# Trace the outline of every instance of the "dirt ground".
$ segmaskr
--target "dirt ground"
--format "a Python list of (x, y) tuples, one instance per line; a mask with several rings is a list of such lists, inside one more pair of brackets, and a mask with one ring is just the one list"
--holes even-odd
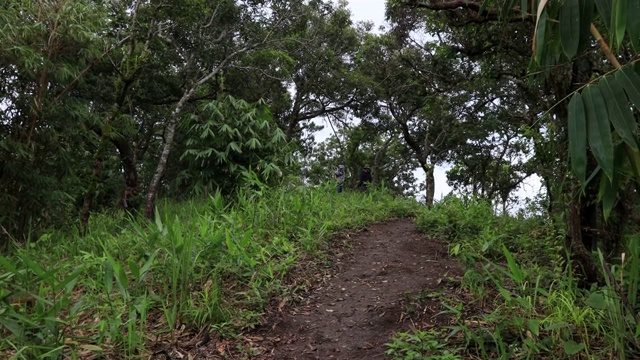
[(294, 304), (271, 315), (268, 323), (248, 338), (255, 340), (256, 349), (261, 349), (252, 359), (385, 359), (386, 343), (395, 332), (408, 330), (413, 326), (428, 328), (443, 325), (449, 317), (435, 315), (442, 310), (437, 298), (428, 295), (448, 292), (447, 288), (455, 283), (449, 280), (460, 278), (462, 271), (456, 260), (450, 257), (444, 244), (427, 239), (415, 230), (415, 226), (411, 220), (403, 219), (373, 225), (358, 233), (350, 235), (347, 241), (351, 246), (334, 250), (332, 257), (334, 265), (330, 274), (325, 276), (325, 280)]

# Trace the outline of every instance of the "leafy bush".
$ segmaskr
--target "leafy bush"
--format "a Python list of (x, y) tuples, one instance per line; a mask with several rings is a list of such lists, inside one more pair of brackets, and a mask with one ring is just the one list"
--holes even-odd
[(449, 195), (431, 209), (423, 212), (419, 215), (416, 222), (418, 229), (433, 237), (441, 237), (453, 242), (459, 239), (465, 239), (478, 234), (483, 228), (490, 227), (495, 219), (491, 204), (487, 202), (476, 200), (463, 199)]
[(471, 261), (488, 259), (495, 260), (502, 259), (504, 255), (502, 248), (504, 245), (511, 252), (518, 253), (532, 262), (537, 262), (543, 260), (558, 264), (563, 253), (562, 246), (563, 232), (559, 231), (551, 226), (546, 226), (544, 217), (518, 218), (507, 215), (496, 215), (490, 203), (486, 201), (476, 199), (460, 198), (450, 195), (430, 209), (426, 209), (418, 214), (416, 221), (417, 228), (430, 237), (445, 240), (453, 246), (457, 246), (457, 253), (462, 253), (466, 257), (472, 257)]

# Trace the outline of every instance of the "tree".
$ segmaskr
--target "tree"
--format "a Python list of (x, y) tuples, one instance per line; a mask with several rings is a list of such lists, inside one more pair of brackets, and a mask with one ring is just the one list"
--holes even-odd
[(107, 95), (108, 101), (104, 106), (105, 118), (97, 124), (89, 124), (99, 137), (99, 142), (95, 153), (93, 169), (90, 181), (84, 196), (80, 217), (81, 229), (86, 232), (93, 203), (99, 185), (109, 144), (112, 143), (117, 148), (122, 167), (125, 185), (122, 200), (122, 206), (126, 209), (132, 209), (131, 200), (137, 196), (139, 189), (139, 182), (135, 152), (129, 135), (132, 121), (132, 115), (128, 109), (132, 103), (132, 98), (135, 93), (135, 86), (139, 79), (150, 55), (150, 44), (155, 34), (155, 22), (153, 18), (145, 34), (143, 29), (139, 29), (138, 22), (138, 15), (141, 10), (141, 0), (136, 0), (135, 4), (114, 3), (113, 11), (128, 19), (128, 24), (121, 24), (128, 34), (121, 33), (115, 34), (116, 47), (121, 43), (124, 50), (117, 64), (112, 58), (113, 68), (109, 68), (115, 76), (112, 94)]
[(82, 193), (82, 181), (76, 170), (89, 166), (90, 158), (86, 154), (93, 142), (82, 130), (83, 120), (92, 118), (90, 103), (74, 97), (71, 92), (82, 83), (85, 74), (94, 64), (114, 49), (109, 47), (103, 48), (101, 40), (95, 36), (103, 31), (106, 10), (94, 1), (51, 1), (24, 1), (8, 2), (0, 6), (0, 21), (4, 24), (0, 32), (0, 92), (2, 99), (0, 121), (0, 210), (1, 238), (24, 239), (35, 228), (45, 227), (54, 222), (66, 222), (74, 212), (74, 199)]
[(309, 125), (311, 119), (345, 111), (355, 106), (363, 95), (362, 79), (355, 69), (354, 61), (365, 29), (356, 29), (352, 23), (346, 2), (342, 2), (337, 5), (320, 1), (311, 1), (306, 4), (300, 4), (300, 16), (289, 22), (283, 32), (283, 42), (279, 49), (288, 54), (292, 61), (291, 76), (288, 83), (293, 89), (293, 98), (290, 107), (278, 115), (289, 140), (298, 138)]
[[(59, 0), (53, 1), (14, 1), (1, 5), (0, 19), (5, 25), (0, 32), (0, 91), (3, 97), (0, 125), (0, 221), (2, 238), (24, 239), (37, 229), (66, 224), (80, 213), (80, 226), (86, 228), (92, 211), (115, 207), (135, 211), (145, 199), (147, 214), (153, 213), (156, 196), (179, 196), (189, 192), (175, 186), (188, 177), (190, 184), (223, 184), (227, 192), (237, 173), (228, 169), (275, 170), (267, 163), (287, 172), (290, 147), (267, 145), (264, 140), (278, 137), (272, 121), (305, 147), (311, 138), (302, 132), (314, 130), (310, 118), (345, 111), (355, 103), (357, 77), (352, 76), (352, 56), (357, 50), (362, 31), (353, 27), (345, 3), (337, 5), (323, 1), (259, 1), (195, 0), (186, 2), (129, 0), (103, 2)], [(253, 157), (240, 146), (243, 154), (234, 153), (219, 169), (199, 167), (194, 154), (210, 149), (220, 150), (219, 144), (230, 139), (227, 133), (205, 136), (212, 144), (203, 144), (196, 136), (197, 125), (216, 129), (224, 120), (202, 113), (204, 105), (225, 110), (241, 139), (262, 150)], [(254, 116), (254, 125), (269, 124), (269, 130), (258, 131), (236, 120)], [(254, 115), (267, 113), (263, 106), (268, 106), (273, 117)], [(231, 103), (242, 104), (233, 110), (224, 107)], [(288, 93), (295, 88), (295, 99)], [(138, 194), (144, 190), (146, 199)]]
[(379, 186), (384, 182), (384, 186), (395, 194), (407, 196), (417, 196), (419, 189), (416, 185), (416, 180), (414, 174), (415, 165), (407, 148), (399, 139), (399, 134), (396, 128), (388, 128), (386, 131), (369, 122), (362, 122), (357, 125), (345, 126), (338, 128), (335, 134), (313, 147), (306, 159), (306, 163), (303, 169), (303, 176), (308, 183), (317, 185), (330, 180), (333, 171), (339, 163), (347, 166), (347, 175), (345, 182), (347, 188), (355, 188), (359, 179), (359, 174), (365, 165), (370, 165), (373, 179), (373, 186)]
[[(602, 66), (607, 58), (616, 68), (616, 60), (597, 28), (602, 23), (613, 31), (614, 49), (620, 49), (620, 58), (630, 60), (633, 56), (630, 50), (634, 43), (625, 42), (624, 33), (637, 34), (636, 24), (627, 29), (626, 23), (635, 24), (635, 19), (627, 22), (626, 2), (616, 2), (615, 8), (611, 8), (611, 3), (586, 1), (535, 1), (530, 3), (531, 7), (520, 7), (512, 1), (495, 1), (447, 1), (441, 2), (425, 1), (391, 2), (390, 12), (395, 14), (411, 11), (404, 25), (417, 23), (420, 9), (425, 9), (431, 14), (441, 14), (442, 22), (430, 23), (436, 26), (446, 25), (450, 31), (480, 26), (485, 29), (475, 34), (486, 34), (491, 28), (506, 32), (520, 42), (532, 46), (533, 52), (530, 70), (538, 71), (532, 77), (539, 86), (530, 88), (542, 95), (538, 104), (532, 104), (535, 110), (544, 105), (543, 111), (533, 112), (535, 122), (543, 124), (543, 131), (537, 130), (532, 135), (539, 164), (554, 164), (551, 170), (536, 166), (544, 177), (550, 196), (564, 192), (570, 194), (569, 246), (589, 282), (597, 281), (597, 271), (585, 248), (596, 231), (609, 227), (605, 219), (612, 210), (621, 213), (622, 208), (615, 206), (618, 189), (628, 189), (628, 185), (616, 181), (623, 176), (626, 163), (631, 170), (636, 168), (637, 158), (632, 139), (634, 131), (628, 104), (632, 103), (633, 86), (620, 85), (620, 79), (635, 77), (630, 67), (604, 78), (597, 86), (591, 85), (593, 76), (598, 79), (612, 70)], [(563, 178), (570, 152), (572, 166), (580, 184), (575, 186), (565, 181), (552, 181)], [(587, 182), (586, 177), (592, 174), (599, 175), (601, 181), (600, 190), (593, 182)], [(603, 200), (604, 208), (600, 215), (592, 205), (598, 199)], [(573, 95), (571, 102), (566, 101), (569, 95), (586, 86), (581, 95)], [(599, 53), (593, 45), (592, 35), (603, 51)], [(617, 233), (611, 240), (615, 243), (620, 231), (605, 231), (610, 234)], [(555, 202), (562, 206), (563, 197), (559, 196)], [(587, 143), (594, 152), (587, 156)]]
[[(360, 113), (370, 120), (391, 121), (398, 130), (405, 144), (426, 176), (425, 189), (425, 200), (428, 206), (433, 205), (435, 189), (434, 167), (445, 160), (445, 156), (455, 143), (455, 122), (451, 114), (446, 111), (450, 101), (443, 94), (449, 86), (446, 78), (452, 76), (453, 72), (445, 68), (433, 50), (421, 44), (403, 44), (394, 37), (388, 34), (379, 36), (370, 35), (363, 47), (360, 63), (361, 71), (370, 77), (375, 100), (366, 108), (361, 109)], [(433, 71), (442, 68), (443, 72)]]

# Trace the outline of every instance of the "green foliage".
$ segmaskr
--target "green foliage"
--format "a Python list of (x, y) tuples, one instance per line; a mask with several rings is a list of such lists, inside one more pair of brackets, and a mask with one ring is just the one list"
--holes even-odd
[(159, 209), (153, 222), (108, 214), (94, 216), (87, 236), (81, 239), (73, 235), (54, 232), (40, 238), (31, 250), (0, 258), (0, 300), (5, 304), (0, 311), (0, 353), (18, 359), (42, 356), (49, 358), (80, 357), (100, 354), (109, 357), (119, 353), (134, 358), (145, 353), (151, 333), (161, 342), (173, 342), (186, 331), (212, 330), (231, 335), (259, 324), (266, 306), (271, 300), (299, 290), (291, 287), (296, 262), (314, 257), (321, 261), (327, 243), (337, 232), (393, 217), (407, 217), (415, 213), (418, 205), (412, 201), (393, 198), (387, 191), (373, 191), (367, 194), (349, 193), (336, 194), (333, 187), (310, 188), (293, 183), (284, 183), (281, 188), (270, 188), (253, 177), (253, 184), (243, 186), (234, 197), (225, 197), (217, 192), (200, 201), (165, 205)]
[(470, 238), (478, 234), (482, 229), (491, 227), (491, 222), (496, 220), (491, 204), (486, 201), (469, 199), (463, 199), (450, 195), (435, 205), (432, 210), (421, 212), (416, 220), (417, 228), (432, 237), (444, 238), (454, 241), (462, 240)]
[(26, 251), (18, 253), (12, 262), (6, 258), (0, 258), (0, 302), (2, 306), (0, 310), (0, 324), (6, 333), (4, 343), (0, 347), (10, 349), (23, 358), (44, 357), (55, 358), (59, 357), (65, 344), (65, 328), (67, 323), (58, 316), (62, 313), (66, 313), (69, 318), (77, 318), (85, 308), (85, 304), (80, 300), (74, 299), (73, 294), (74, 289), (81, 275), (86, 269), (81, 264), (73, 267), (69, 263), (48, 267), (52, 264), (39, 264), (32, 260), (32, 254)]
[[(473, 293), (474, 300), (453, 300), (445, 306), (456, 321), (450, 328), (451, 334), (445, 341), (448, 350), (460, 344), (457, 335), (461, 335), (466, 345), (462, 353), (485, 358), (558, 358), (567, 359), (583, 356), (589, 358), (634, 358), (640, 349), (637, 343), (638, 322), (637, 318), (638, 290), (638, 236), (629, 237), (628, 251), (612, 265), (600, 254), (601, 268), (607, 279), (605, 284), (582, 290), (570, 267), (565, 267), (562, 246), (564, 234), (548, 225), (544, 218), (515, 218), (494, 215), (486, 203), (460, 200), (450, 197), (430, 210), (423, 211), (417, 218), (418, 227), (430, 236), (443, 239), (451, 244), (451, 254), (458, 257), (468, 266), (461, 285)], [(466, 310), (473, 308), (473, 301), (482, 308), (481, 312)]]
[[(588, 84), (574, 92), (568, 108), (568, 124), (569, 146), (573, 171), (585, 189), (586, 181), (585, 167), (589, 150), (599, 166), (589, 178), (600, 172), (601, 188), (605, 188), (598, 197), (602, 204), (605, 218), (609, 216), (618, 198), (618, 185), (621, 179), (627, 179), (626, 169), (630, 166), (633, 171), (632, 176), (637, 184), (640, 180), (638, 169), (640, 155), (637, 142), (637, 119), (630, 109), (632, 104), (637, 108), (640, 94), (637, 83), (640, 79), (633, 61), (621, 65), (615, 54), (617, 50), (624, 51), (624, 45), (630, 45), (629, 49), (637, 44), (637, 35), (640, 31), (640, 23), (628, 14), (629, 4), (633, 9), (638, 6), (637, 2), (617, 1), (596, 1), (597, 16), (593, 17), (594, 1), (542, 1), (538, 3), (538, 15), (548, 14), (549, 18), (559, 22), (558, 28), (551, 31), (544, 27), (549, 20), (538, 17), (539, 25), (536, 47), (541, 51), (549, 53), (547, 57), (537, 56), (537, 61), (542, 67), (557, 65), (560, 61), (557, 47), (549, 46), (558, 32), (566, 58), (572, 61), (584, 53), (581, 43), (592, 34), (598, 41), (613, 70), (591, 79)], [(609, 45), (602, 37), (597, 29), (598, 19), (604, 23), (608, 31)], [(615, 151), (618, 146), (624, 147), (625, 151)], [(624, 42), (626, 33), (630, 36), (630, 41)], [(584, 141), (585, 135), (589, 145)]]
[[(91, 212), (122, 207), (132, 211), (140, 207), (142, 188), (175, 198), (210, 194), (220, 189), (227, 195), (247, 180), (248, 171), (256, 172), (262, 181), (277, 181), (281, 174), (294, 173), (292, 147), (284, 143), (303, 139), (309, 120), (330, 113), (344, 112), (355, 99), (362, 80), (353, 70), (353, 58), (363, 33), (353, 26), (346, 5), (320, 1), (257, 1), (248, 6), (230, 1), (189, 1), (185, 3), (125, 1), (78, 1), (56, 0), (44, 2), (14, 1), (2, 6), (0, 37), (0, 95), (4, 105), (0, 117), (0, 248), (5, 248), (11, 242), (32, 239), (49, 226), (67, 227), (75, 225), (73, 220), (81, 211), (83, 224)], [(296, 99), (288, 92), (295, 83)]]
[(273, 120), (266, 104), (262, 100), (255, 104), (249, 104), (245, 101), (229, 96), (221, 99), (202, 104), (197, 112), (192, 115), (190, 120), (185, 126), (189, 127), (187, 148), (181, 158), (188, 164), (180, 175), (175, 187), (187, 187), (197, 195), (213, 193), (215, 189), (221, 189), (226, 192), (240, 185), (243, 175), (253, 169), (262, 181), (277, 179), (283, 175), (282, 169), (289, 165), (292, 160), (284, 134)]
[(422, 330), (413, 330), (413, 334), (407, 333), (400, 333), (393, 337), (390, 343), (384, 344), (389, 348), (385, 353), (395, 360), (457, 360), (461, 358), (450, 351), (446, 349), (446, 343), (441, 342), (442, 335), (435, 330), (424, 331)]
[(81, 170), (91, 167), (90, 157), (86, 155), (90, 148), (91, 140), (78, 124), (92, 118), (88, 102), (81, 98), (71, 96), (72, 90), (83, 73), (104, 52), (104, 43), (95, 35), (103, 30), (106, 20), (106, 10), (101, 4), (91, 1), (51, 1), (45, 2), (13, 1), (3, 5), (0, 14), (0, 73), (0, 96), (2, 103), (0, 119), (0, 223), (3, 229), (0, 233), (0, 248), (4, 248), (9, 239), (23, 240), (34, 236), (32, 231), (44, 228), (52, 223), (65, 224), (74, 216), (75, 199), (83, 192)]

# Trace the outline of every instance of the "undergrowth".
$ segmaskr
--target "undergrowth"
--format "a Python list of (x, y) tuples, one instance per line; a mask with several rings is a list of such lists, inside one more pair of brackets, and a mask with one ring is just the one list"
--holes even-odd
[(324, 250), (332, 236), (344, 230), (362, 227), (370, 223), (396, 217), (406, 217), (415, 213), (418, 205), (412, 201), (395, 198), (383, 190), (366, 193), (335, 193), (335, 188), (316, 188), (292, 186), (270, 189), (257, 182), (226, 199), (218, 193), (205, 199), (177, 204), (166, 203), (158, 210), (154, 222), (122, 213), (95, 215), (87, 235), (52, 232), (25, 246), (16, 247), (10, 256), (0, 256), (0, 357), (18, 359), (96, 358), (102, 357), (148, 358), (156, 348), (176, 343), (186, 334), (192, 335), (201, 331), (214, 331), (224, 336), (233, 336), (260, 323), (266, 306), (276, 299), (285, 299), (306, 284), (293, 278), (305, 270), (299, 267), (322, 259)]
[(449, 245), (450, 252), (464, 264), (466, 271), (459, 283), (464, 292), (456, 298), (447, 298), (449, 304), (442, 313), (449, 313), (454, 324), (444, 331), (436, 333), (415, 332), (398, 334), (387, 346), (396, 359), (435, 359), (456, 358), (501, 359), (631, 359), (640, 357), (639, 346), (640, 324), (638, 320), (638, 296), (640, 237), (636, 235), (628, 237), (627, 253), (622, 255), (618, 265), (607, 264), (599, 253), (601, 268), (607, 279), (606, 286), (581, 289), (570, 267), (565, 265), (567, 256), (563, 246), (565, 235), (561, 229), (554, 228), (549, 220), (541, 216), (516, 217), (495, 214), (490, 204), (480, 201), (448, 197), (433, 208), (422, 211), (417, 217), (417, 227), (429, 237), (445, 240)]

